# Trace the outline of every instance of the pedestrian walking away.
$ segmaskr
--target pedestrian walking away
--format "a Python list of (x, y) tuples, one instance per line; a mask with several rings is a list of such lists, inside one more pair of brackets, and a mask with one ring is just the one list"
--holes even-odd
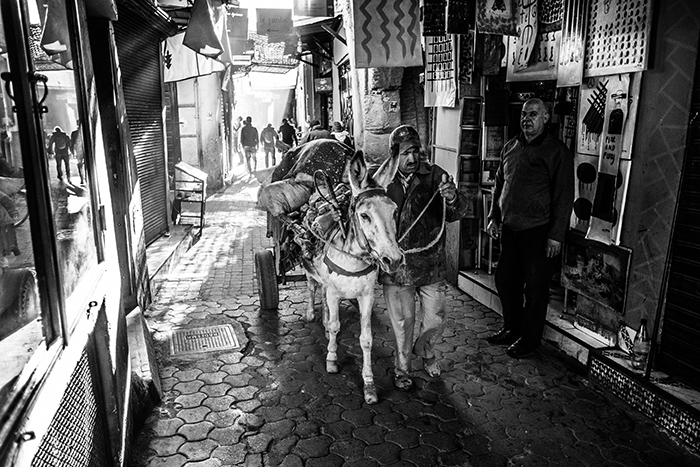
[[(413, 354), (422, 358), (424, 370), (431, 377), (439, 377), (442, 371), (433, 347), (441, 340), (445, 324), (445, 223), (461, 219), (467, 214), (467, 200), (457, 190), (453, 181), (442, 168), (422, 160), (420, 136), (412, 126), (402, 125), (390, 134), (390, 152), (400, 156), (398, 172), (387, 189), (389, 197), (398, 205), (397, 235), (400, 246), (406, 254), (405, 264), (394, 274), (381, 272), (380, 279), (395, 338), (395, 368), (394, 385), (400, 390), (408, 390), (414, 385), (411, 376)], [(416, 319), (416, 294), (420, 304), (420, 327), (414, 343), (414, 326)]]
[(270, 168), (270, 159), (272, 162), (272, 166), (276, 165), (276, 160), (275, 156), (276, 150), (276, 142), (279, 138), (279, 136), (275, 129), (272, 126), (269, 122), (267, 126), (261, 131), (260, 138), (263, 143), (263, 147), (265, 154), (265, 160), (266, 168)]
[[(246, 168), (250, 177), (257, 169), (257, 156), (256, 156), (259, 146), (259, 136), (258, 131), (252, 124), (252, 119), (249, 115), (245, 120), (243, 128), (241, 128), (240, 143), (243, 148), (245, 155)], [(252, 162), (252, 169), (251, 166), (251, 160)]]
[(303, 144), (310, 141), (317, 139), (334, 139), (330, 132), (322, 126), (319, 120), (315, 119), (310, 122), (310, 130), (308, 134), (301, 138), (299, 144)]
[(280, 127), (278, 131), (281, 141), (291, 148), (292, 147), (298, 144), (298, 140), (295, 128), (289, 124), (288, 119), (284, 118)]
[(491, 344), (508, 345), (507, 354), (515, 358), (527, 357), (540, 345), (549, 299), (549, 287), (561, 249), (571, 212), (574, 194), (573, 156), (565, 144), (549, 134), (547, 130), (550, 114), (542, 99), (530, 99), (523, 105), (520, 121), (521, 133), (506, 143), (501, 154), (501, 161), (496, 173), (492, 205), (488, 217), (487, 233), (494, 239), (500, 238), (501, 253), (495, 275), (495, 283), (503, 311), (503, 328), (487, 339)]
[(351, 137), (349, 133), (341, 122), (336, 121), (333, 125), (333, 131), (331, 132), (332, 136), (336, 138), (340, 142), (354, 148), (354, 144)]
[(47, 144), (47, 151), (49, 155), (55, 157), (58, 181), (63, 181), (63, 167), (65, 167), (66, 182), (70, 182), (70, 155), (71, 139), (69, 135), (64, 132), (60, 126), (56, 126)]

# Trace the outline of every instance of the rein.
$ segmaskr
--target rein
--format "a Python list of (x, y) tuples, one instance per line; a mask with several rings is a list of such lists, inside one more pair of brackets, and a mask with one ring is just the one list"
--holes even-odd
[[(435, 239), (434, 239), (425, 246), (410, 249), (403, 252), (406, 254), (411, 254), (421, 252), (432, 248), (441, 238), (444, 232), (446, 221), (446, 202), (444, 198), (442, 198), (442, 221), (440, 230)], [(405, 239), (408, 234), (417, 224), (439, 192), (437, 189), (433, 194), (430, 199), (421, 212), (414, 220), (413, 222), (398, 240), (398, 244)]]

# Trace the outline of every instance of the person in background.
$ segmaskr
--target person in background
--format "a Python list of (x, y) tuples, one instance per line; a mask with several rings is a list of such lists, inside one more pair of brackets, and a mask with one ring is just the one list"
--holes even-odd
[(495, 283), (503, 310), (503, 328), (486, 339), (492, 344), (508, 345), (507, 354), (514, 358), (527, 357), (539, 346), (544, 327), (549, 299), (549, 288), (570, 218), (574, 195), (574, 176), (573, 157), (566, 145), (549, 134), (546, 127), (551, 117), (542, 99), (530, 99), (523, 104), (520, 121), (521, 133), (506, 143), (501, 153), (501, 161), (496, 173), (492, 205), (488, 217), (487, 233), (494, 239), (500, 238), (501, 253), (495, 275)]
[(333, 131), (331, 132), (332, 136), (336, 138), (340, 142), (350, 147), (354, 148), (354, 144), (350, 135), (346, 130), (344, 126), (341, 122), (336, 121), (333, 125)]
[[(399, 166), (396, 176), (387, 189), (387, 195), (397, 204), (397, 236), (400, 246), (406, 253), (404, 266), (395, 274), (380, 272), (379, 282), (383, 285), (383, 292), (395, 337), (395, 369), (394, 384), (397, 389), (408, 390), (414, 385), (410, 376), (413, 354), (422, 357), (424, 370), (431, 377), (438, 377), (442, 372), (433, 347), (442, 339), (444, 327), (446, 294), (445, 271), (445, 223), (463, 218), (468, 213), (468, 203), (465, 197), (457, 191), (455, 184), (442, 168), (421, 159), (421, 144), (418, 132), (411, 126), (401, 125), (390, 134), (390, 149), (392, 154), (399, 154)], [(418, 335), (414, 343), (414, 325), (416, 321), (416, 294), (420, 303)]]
[(287, 119), (283, 117), (282, 123), (278, 131), (280, 136), (281, 141), (291, 148), (292, 147), (298, 144), (298, 140), (295, 128), (291, 125), (289, 123)]
[(309, 133), (300, 140), (299, 144), (303, 144), (310, 141), (317, 139), (334, 139), (330, 132), (324, 128), (322, 126), (319, 120), (315, 119), (310, 122), (310, 129)]
[[(245, 121), (244, 125), (241, 129), (240, 143), (244, 150), (246, 166), (248, 173), (252, 176), (253, 172), (257, 170), (257, 159), (256, 154), (259, 147), (259, 136), (258, 131), (252, 124), (252, 117), (248, 116)], [(253, 163), (253, 167), (251, 170), (251, 158)]]
[(63, 181), (63, 166), (65, 166), (66, 181), (70, 183), (70, 152), (71, 140), (69, 136), (64, 132), (60, 126), (56, 126), (48, 142), (47, 149), (49, 156), (54, 156), (55, 158), (57, 170), (57, 174), (59, 181)]
[(272, 126), (269, 122), (267, 126), (261, 131), (260, 138), (263, 143), (263, 147), (265, 154), (265, 160), (266, 168), (270, 167), (269, 161), (271, 159), (273, 167), (276, 164), (276, 160), (275, 156), (276, 150), (276, 141), (280, 138), (277, 132)]
[(77, 122), (77, 128), (72, 132), (70, 137), (71, 145), (71, 149), (72, 153), (76, 159), (80, 180), (80, 184), (84, 186), (86, 179), (85, 180), (84, 161), (84, 142), (82, 134), (81, 123), (79, 119)]
[(233, 149), (234, 153), (238, 155), (239, 159), (239, 164), (244, 164), (244, 155), (241, 149), (240, 140), (240, 132), (242, 128), (243, 124), (243, 120), (242, 116), (238, 116), (236, 120), (233, 123)]

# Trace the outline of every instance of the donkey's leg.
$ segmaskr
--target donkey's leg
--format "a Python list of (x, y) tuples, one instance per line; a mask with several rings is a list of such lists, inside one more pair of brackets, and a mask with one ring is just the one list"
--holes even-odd
[(373, 291), (371, 289), (369, 294), (358, 297), (358, 302), (361, 320), (360, 343), (363, 354), (362, 374), (364, 385), (364, 399), (367, 404), (374, 404), (378, 402), (377, 390), (374, 383), (373, 376), (371, 356), (371, 352), (373, 339), (371, 327), (371, 316), (374, 299)]
[(328, 317), (325, 324), (328, 341), (326, 363), (326, 369), (328, 373), (336, 373), (339, 371), (337, 363), (337, 335), (340, 329), (339, 312), (339, 297), (330, 288), (326, 288), (326, 300), (328, 308)]
[(316, 293), (320, 284), (309, 274), (307, 274), (307, 280), (308, 300), (307, 307), (304, 319), (308, 322), (314, 321), (315, 315), (315, 301)]

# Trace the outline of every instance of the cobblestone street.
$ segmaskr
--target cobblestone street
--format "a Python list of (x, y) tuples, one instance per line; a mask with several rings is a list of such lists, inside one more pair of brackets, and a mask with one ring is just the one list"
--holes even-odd
[[(130, 467), (309, 466), (486, 466), (667, 466), (688, 467), (700, 465), (700, 458), (616, 397), (589, 384), (583, 367), (546, 342), (531, 358), (515, 360), (507, 356), (503, 347), (489, 345), (485, 338), (500, 327), (500, 316), (451, 285), (448, 289), (448, 321), (443, 343), (438, 346), (443, 375), (432, 380), (422, 369), (420, 358), (414, 362), (416, 388), (406, 393), (393, 388), (393, 335), (379, 287), (376, 296), (372, 325), (374, 337), (372, 356), (379, 401), (375, 406), (363, 403), (358, 311), (352, 302), (340, 303), (339, 374), (325, 373), (325, 335), (320, 319), (310, 324), (302, 320), (307, 302), (305, 281), (281, 285), (279, 310), (260, 310), (254, 267), (254, 251), (273, 245), (266, 235), (266, 214), (255, 206), (258, 183), (242, 174), (239, 167), (234, 183), (207, 200), (206, 226), (199, 241), (184, 255), (173, 272), (165, 278), (151, 308), (144, 313), (154, 336), (165, 400), (149, 415), (133, 449)], [(170, 333), (174, 328), (198, 328), (231, 323), (241, 346), (236, 349), (172, 355)]]

